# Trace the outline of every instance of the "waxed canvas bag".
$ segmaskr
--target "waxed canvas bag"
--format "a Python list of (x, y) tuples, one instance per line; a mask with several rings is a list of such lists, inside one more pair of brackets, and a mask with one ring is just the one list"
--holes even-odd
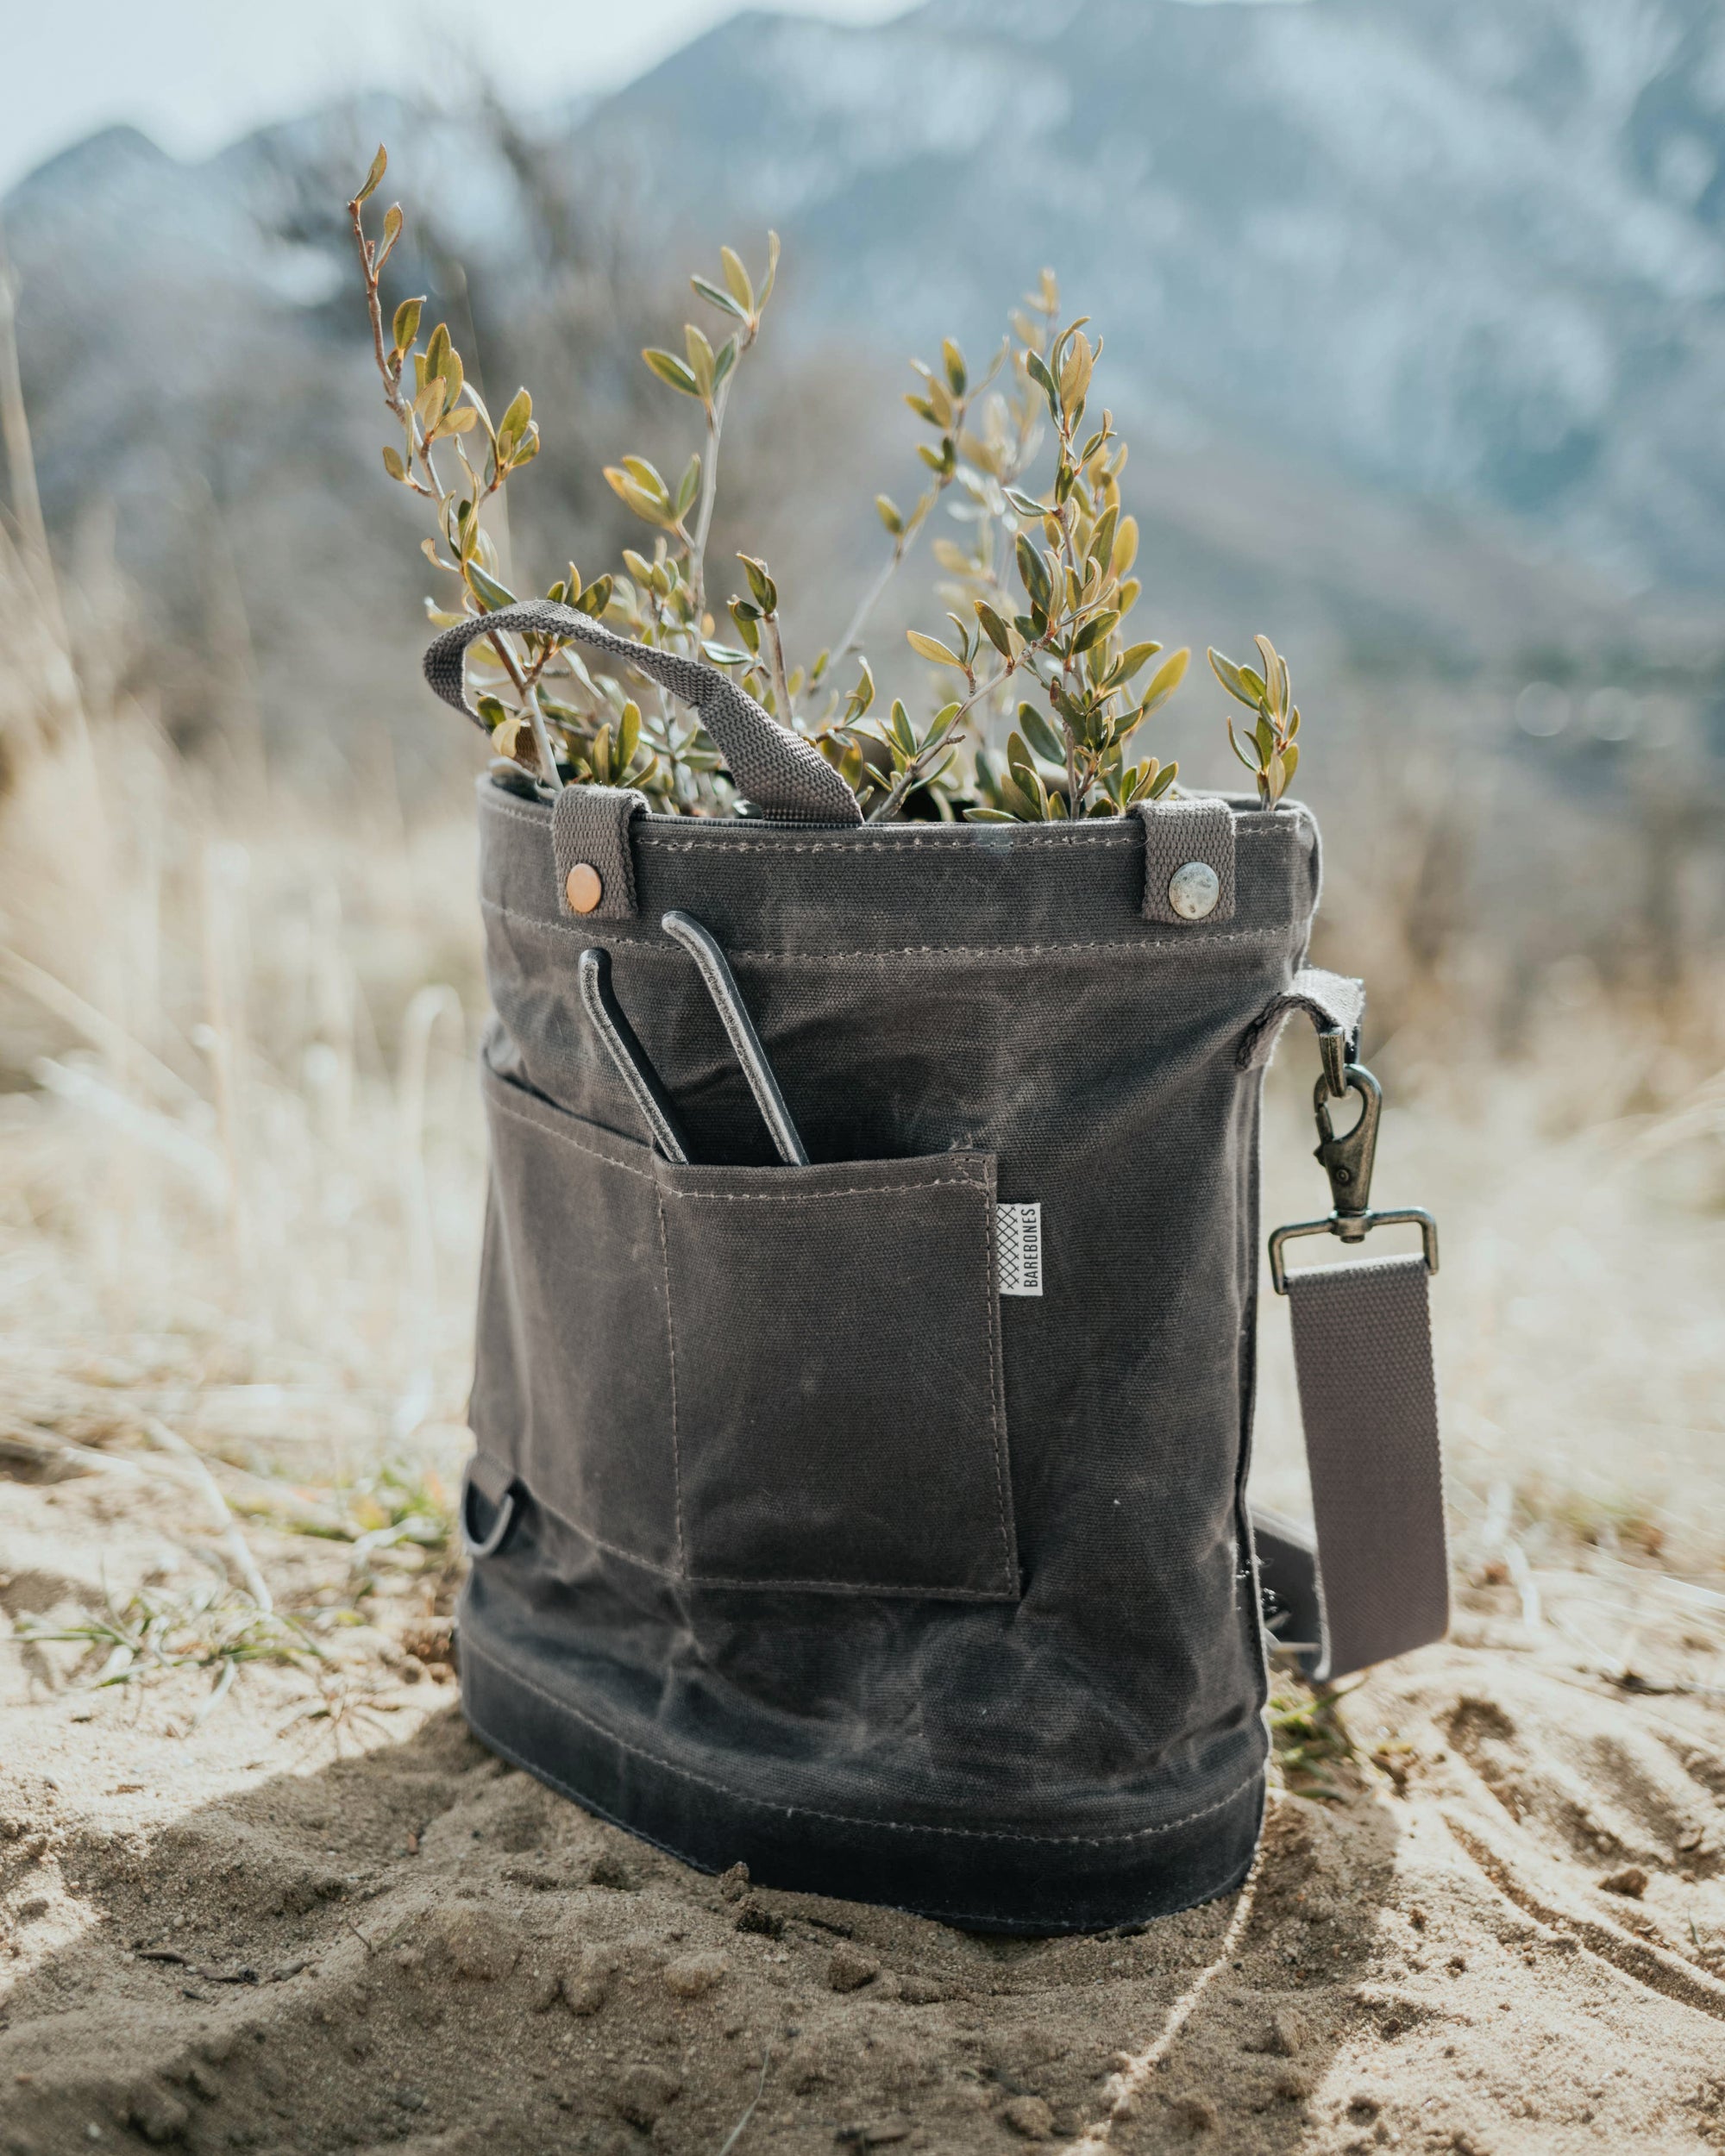
[[(637, 794), (582, 785), (548, 802), (478, 787), (491, 1021), (481, 1070), (492, 1149), (464, 1520), (474, 1564), (457, 1620), (465, 1713), (483, 1742), (590, 1809), (703, 1869), (746, 1863), (757, 1883), (888, 1903), (974, 1928), (1044, 1932), (1133, 1923), (1226, 1891), (1245, 1875), (1264, 1816), (1267, 1626), (1321, 1677), (1440, 1637), (1448, 1616), (1442, 1499), (1426, 1293), (1435, 1238), (1423, 1254), (1289, 1272), (1316, 1532), (1247, 1514), (1260, 1235), (1257, 1164), (1261, 1075), (1284, 1019), (1301, 1012), (1320, 1031), (1320, 1129), (1338, 1210), (1321, 1226), (1357, 1241), (1367, 1226), (1377, 1087), (1356, 1063), (1361, 987), (1304, 962), (1320, 883), (1318, 830), (1306, 810), (1205, 795), (1072, 824), (859, 824), (854, 799), (821, 758), (712, 668), (627, 644), (583, 616), (537, 602), (492, 621), (558, 631), (634, 664), (696, 705), (754, 813), (726, 820), (651, 815)], [(724, 956), (810, 1164), (786, 1165), (723, 1007), (665, 915), (692, 918)], [(672, 1158), (582, 1000), (582, 954), (594, 949), (683, 1142)], [(427, 654), (432, 686), (459, 704), (467, 623)], [(1353, 1131), (1330, 1137), (1327, 1100), (1354, 1092), (1364, 1111)]]

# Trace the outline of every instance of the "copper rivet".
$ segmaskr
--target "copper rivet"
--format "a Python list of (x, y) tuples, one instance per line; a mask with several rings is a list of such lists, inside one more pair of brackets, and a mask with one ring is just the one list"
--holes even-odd
[(578, 862), (569, 871), (566, 880), (566, 893), (571, 910), (579, 914), (590, 914), (599, 904), (603, 893), (602, 881), (597, 870), (588, 862)]

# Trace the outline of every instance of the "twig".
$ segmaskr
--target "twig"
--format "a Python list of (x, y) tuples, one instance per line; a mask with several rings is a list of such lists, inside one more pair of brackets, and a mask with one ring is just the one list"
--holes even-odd
[[(699, 645), (706, 608), (705, 588), (705, 558), (716, 501), (719, 447), (724, 419), (737, 369), (736, 363), (720, 385), (706, 415), (706, 454), (702, 464), (701, 487), (693, 535), (687, 541), (690, 590), (693, 604), (694, 634)], [(738, 339), (737, 362), (754, 341), (753, 332)]]
[(201, 1104), (201, 1095), (124, 1029), (52, 975), (14, 951), (0, 946), (0, 971), (12, 985), (81, 1032), (87, 1042), (122, 1069), (133, 1064), (153, 1078), (159, 1090), (186, 1107)]
[(787, 727), (794, 725), (794, 715), (787, 673), (778, 616), (776, 611), (762, 617), (762, 626), (767, 634), (769, 659), (775, 699), (778, 703), (780, 721)]
[(273, 1596), (222, 1491), (197, 1450), (156, 1417), (145, 1416), (141, 1426), (154, 1442), (185, 1462), (204, 1496), (255, 1605), (266, 1614), (273, 1614)]
[(4, 443), (14, 514), (25, 544), (25, 557), (50, 634), (63, 655), (72, 649), (55, 579), (41, 500), (28, 415), (23, 398), (16, 334), (15, 280), (0, 229), (0, 438)]
[(762, 2062), (757, 2087), (754, 2096), (718, 2152), (718, 2156), (731, 2156), (738, 2140), (750, 2122), (762, 2099), (771, 2059), (770, 2046), (763, 2047)]

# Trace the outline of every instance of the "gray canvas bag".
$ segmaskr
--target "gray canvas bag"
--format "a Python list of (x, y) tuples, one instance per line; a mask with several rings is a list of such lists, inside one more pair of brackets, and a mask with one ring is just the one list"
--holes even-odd
[[(699, 820), (649, 813), (638, 795), (595, 786), (561, 793), (554, 806), (482, 782), (478, 789), (488, 978), (494, 1009), (482, 1056), (492, 1154), (463, 1517), (474, 1564), (458, 1619), (465, 1712), (478, 1736), (590, 1810), (710, 1871), (744, 1861), (759, 1882), (888, 1903), (971, 1928), (1044, 1933), (1131, 1924), (1226, 1892), (1247, 1871), (1260, 1833), (1266, 1753), (1266, 1626), (1327, 1678), (1441, 1636), (1448, 1616), (1442, 1495), (1427, 1300), (1435, 1238), (1423, 1216), (1367, 1213), (1377, 1088), (1355, 1062), (1363, 992), (1304, 962), (1319, 888), (1318, 835), (1304, 809), (1186, 798), (1118, 819), (1011, 826), (863, 824), (819, 755), (711, 668), (629, 643), (548, 602), (490, 617), (505, 627), (553, 629), (624, 658), (696, 705), (755, 816)], [(1257, 1168), (1261, 1073), (1289, 1014), (1320, 1031), (1320, 1153), (1337, 1210), (1292, 1232), (1358, 1238), (1385, 1217), (1417, 1219), (1426, 1253), (1288, 1273), (1316, 1533), (1247, 1515), (1260, 1223)], [(785, 1165), (690, 950), (661, 925), (679, 911), (702, 924), (726, 956), (812, 1165)], [(580, 990), (581, 953), (608, 953), (616, 1002), (657, 1073), (689, 1159), (651, 1143), (651, 1127), (590, 1021)], [(447, 699), (462, 703), (461, 653), (479, 624), (436, 642), (425, 671)], [(1353, 1092), (1364, 1112), (1339, 1138), (1329, 1137), (1327, 1100)]]

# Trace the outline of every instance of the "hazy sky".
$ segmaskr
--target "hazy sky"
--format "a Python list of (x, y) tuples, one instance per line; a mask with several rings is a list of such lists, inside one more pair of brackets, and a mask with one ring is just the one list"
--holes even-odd
[[(417, 90), (434, 78), (430, 65), (409, 52), (444, 42), (457, 52), (483, 56), (497, 81), (528, 105), (623, 82), (686, 40), (738, 10), (735, 0), (480, 0), (478, 6), (443, 0), (296, 0), (286, 7), (235, 0), (0, 0), (0, 191), (49, 156), (99, 128), (122, 121), (137, 125), (179, 156), (206, 154), (252, 128), (346, 92), (378, 87)], [(782, 11), (856, 22), (878, 21), (903, 11), (909, 0), (788, 0)]]

